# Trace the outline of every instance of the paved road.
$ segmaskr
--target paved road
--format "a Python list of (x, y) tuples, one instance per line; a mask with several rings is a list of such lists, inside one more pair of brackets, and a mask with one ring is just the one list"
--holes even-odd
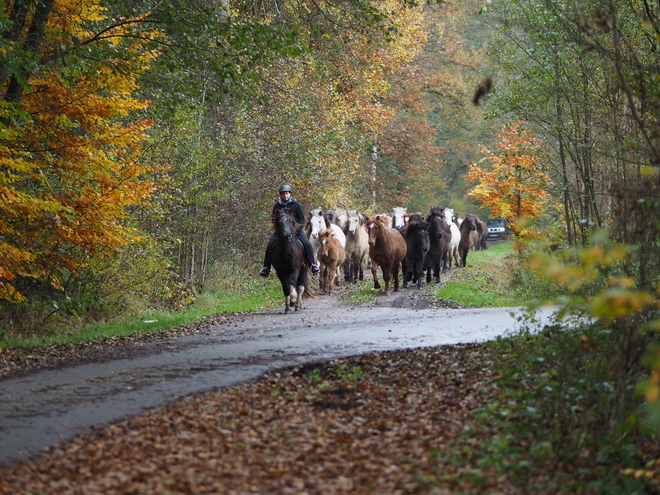
[[(0, 381), (0, 465), (7, 465), (24, 459), (90, 428), (105, 426), (109, 423), (176, 400), (184, 396), (246, 381), (273, 369), (307, 362), (368, 352), (485, 341), (516, 329), (518, 324), (511, 314), (512, 308), (482, 309), (427, 309), (421, 310), (387, 307), (349, 309), (337, 307), (332, 298), (326, 296), (311, 301), (311, 306), (301, 313), (283, 315), (279, 309), (247, 316), (243, 321), (209, 327), (206, 334), (179, 338), (140, 346), (139, 356), (36, 372)], [(547, 319), (551, 312), (547, 309), (539, 316)]]

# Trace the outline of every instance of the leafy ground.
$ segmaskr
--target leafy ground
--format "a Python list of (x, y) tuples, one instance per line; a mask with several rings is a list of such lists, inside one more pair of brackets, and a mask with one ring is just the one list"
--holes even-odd
[[(609, 405), (607, 356), (597, 361), (597, 353), (607, 352), (607, 334), (560, 333), (554, 329), (538, 336), (527, 335), (482, 345), (465, 345), (370, 354), (344, 359), (315, 363), (273, 373), (249, 383), (185, 399), (99, 430), (88, 432), (41, 455), (0, 472), (0, 494), (296, 494), (376, 494), (658, 493), (660, 446), (655, 436), (640, 436), (634, 422), (610, 435), (608, 424), (613, 421)], [(28, 350), (5, 350), (0, 356), (5, 374), (19, 373), (31, 367), (57, 365), (79, 359), (93, 360), (107, 352), (120, 352), (143, 339), (202, 332), (207, 321), (158, 335), (127, 336), (115, 339)], [(367, 297), (368, 287), (359, 288), (365, 295), (357, 304), (398, 304), (422, 308), (452, 305), (434, 296), (436, 291), (407, 290), (395, 297)], [(486, 265), (474, 264), (475, 280), (491, 278)], [(469, 281), (467, 269), (455, 277)], [(214, 318), (231, 319), (241, 315), (223, 315)], [(602, 370), (595, 369), (598, 362), (606, 363)]]
[(49, 453), (0, 473), (0, 494), (33, 493), (56, 494), (283, 493), (429, 493), (443, 487), (457, 493), (518, 493), (506, 478), (477, 468), (452, 456), (442, 459), (436, 453), (452, 452), (454, 440), (469, 428), (476, 428), (474, 412), (488, 396), (497, 392), (496, 379), (482, 361), (485, 357), (480, 346), (461, 346), (370, 355), (290, 369), (246, 384), (184, 400), (112, 426), (100, 432), (89, 432)]

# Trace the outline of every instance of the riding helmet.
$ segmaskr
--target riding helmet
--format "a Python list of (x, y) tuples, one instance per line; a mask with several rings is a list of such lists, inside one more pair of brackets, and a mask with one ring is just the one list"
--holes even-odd
[(279, 192), (280, 194), (284, 192), (292, 192), (292, 189), (290, 185), (285, 184), (280, 187)]

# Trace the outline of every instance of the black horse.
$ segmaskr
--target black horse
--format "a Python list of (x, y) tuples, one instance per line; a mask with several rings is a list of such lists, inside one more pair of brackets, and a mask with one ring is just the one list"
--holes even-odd
[(408, 224), (402, 231), (407, 247), (406, 255), (402, 263), (403, 279), (403, 288), (407, 287), (410, 280), (417, 283), (417, 289), (422, 289), (422, 275), (425, 265), (425, 260), (430, 247), (429, 232), (429, 225), (419, 214), (418, 218), (411, 217)]
[(283, 292), (285, 297), (285, 313), (289, 313), (294, 305), (296, 311), (301, 310), (303, 295), (308, 286), (307, 276), (308, 268), (305, 263), (303, 246), (297, 238), (296, 231), (300, 226), (296, 221), (293, 214), (287, 207), (276, 212), (273, 218), (273, 223), (276, 239), (272, 252), (272, 264), (282, 285)]
[(443, 209), (434, 207), (430, 212), (426, 219), (429, 226), (430, 248), (426, 260), (426, 277), (427, 283), (430, 283), (431, 279), (435, 278), (436, 283), (440, 283), (440, 273), (446, 269), (446, 259), (448, 255), (448, 249), (451, 238), (451, 231), (446, 222), (446, 218)]

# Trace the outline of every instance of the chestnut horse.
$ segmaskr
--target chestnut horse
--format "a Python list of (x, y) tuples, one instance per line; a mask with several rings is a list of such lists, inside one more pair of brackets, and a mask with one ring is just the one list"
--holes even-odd
[(303, 295), (308, 286), (307, 278), (308, 268), (305, 262), (303, 247), (296, 235), (296, 231), (299, 226), (293, 214), (289, 208), (276, 210), (273, 220), (273, 226), (275, 230), (276, 241), (272, 249), (272, 264), (282, 285), (283, 292), (285, 297), (285, 313), (289, 313), (294, 305), (296, 311), (301, 310)]
[(319, 233), (319, 238), (320, 246), (318, 250), (317, 256), (320, 263), (320, 279), (321, 289), (331, 295), (336, 277), (339, 280), (337, 268), (344, 262), (346, 253), (339, 240), (335, 237), (335, 233), (331, 228), (327, 228)]
[(371, 269), (374, 282), (374, 289), (381, 289), (378, 279), (378, 268), (380, 267), (382, 271), (385, 284), (385, 293), (389, 292), (390, 280), (394, 278), (394, 291), (399, 291), (399, 271), (401, 263), (406, 254), (407, 249), (405, 240), (401, 234), (396, 228), (386, 228), (386, 220), (379, 215), (368, 217), (367, 222), (367, 229), (369, 237), (369, 254), (372, 265)]
[(460, 226), (461, 238), (459, 245), (459, 252), (461, 259), (461, 266), (466, 267), (467, 256), (469, 251), (474, 248), (475, 242), (477, 235), (477, 217), (472, 214), (466, 214), (466, 215)]

